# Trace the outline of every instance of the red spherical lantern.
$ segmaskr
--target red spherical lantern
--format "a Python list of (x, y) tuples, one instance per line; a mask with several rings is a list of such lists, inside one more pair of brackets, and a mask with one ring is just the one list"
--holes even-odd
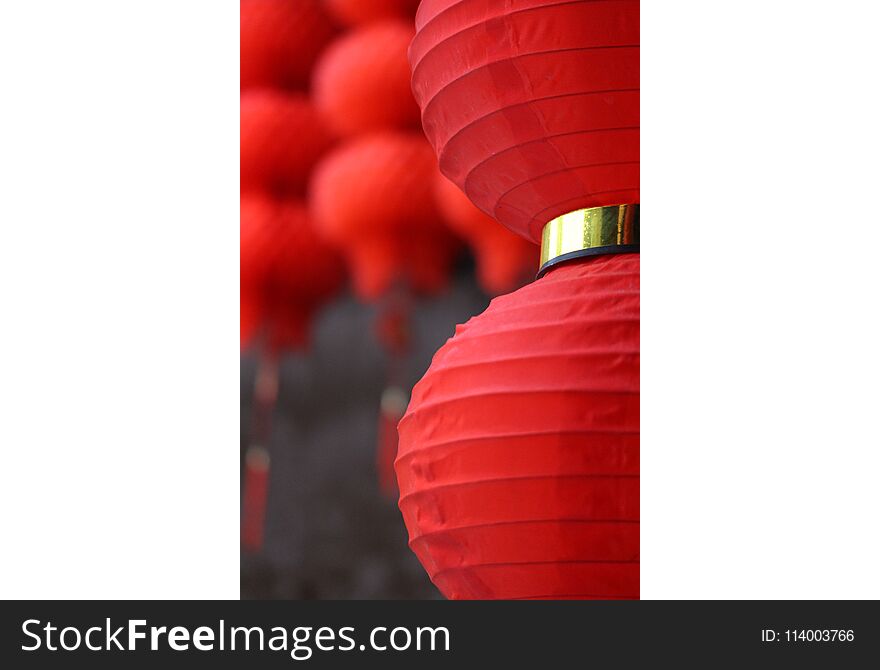
[(338, 255), (319, 238), (312, 225), (305, 204), (299, 201), (275, 201), (264, 194), (243, 194), (241, 199), (240, 262), (241, 318), (242, 344), (246, 345), (258, 335), (264, 335), (272, 349), (302, 348), (308, 341), (308, 327), (313, 314), (341, 288), (345, 278), (344, 267)]
[(318, 114), (307, 97), (302, 94), (265, 90), (255, 90), (244, 93), (241, 97), (240, 126), (240, 162), (242, 190), (263, 189), (298, 194), (303, 191), (312, 168), (331, 143), (331, 137)]
[(433, 152), (419, 133), (383, 132), (360, 137), (334, 150), (316, 167), (310, 190), (311, 209), (319, 231), (343, 252), (352, 270), (356, 291), (363, 298), (375, 300), (399, 281), (419, 292), (432, 293), (444, 287), (456, 249), (455, 241), (442, 222), (433, 194), (433, 180), (436, 170)]
[(386, 128), (417, 127), (419, 122), (419, 110), (412, 95), (407, 50), (414, 34), (412, 26), (396, 19), (367, 25), (344, 36), (329, 46), (316, 66), (314, 77), (314, 99), (329, 125), (337, 134), (350, 135)]
[(242, 90), (253, 87), (269, 87), (298, 88), (306, 85), (313, 65), (321, 50), (333, 37), (335, 29), (320, 0), (240, 0), (240, 82)]
[(514, 231), (537, 242), (547, 221), (577, 209), (639, 202), (639, 0), (552, 2), (545, 0), (490, 1), (424, 0), (416, 17), (417, 34), (410, 49), (414, 93), (421, 108), (425, 132), (439, 155), (441, 170), (483, 210)]
[(491, 295), (498, 295), (514, 289), (524, 284), (526, 279), (533, 278), (538, 269), (539, 249), (536, 245), (512, 233), (476, 207), (457, 186), (438, 173), (435, 184), (435, 190), (439, 205), (447, 223), (459, 236), (466, 240), (474, 252), (477, 263), (477, 277), (482, 288)]
[(348, 25), (356, 25), (388, 18), (407, 18), (412, 16), (418, 4), (418, 0), (323, 0), (329, 13), (341, 23)]
[(437, 586), (448, 598), (489, 599), (639, 598), (639, 254), (602, 256), (556, 267), (535, 283), (493, 301), (487, 310), (461, 327), (434, 358), (430, 369), (414, 390), (407, 413), (399, 425), (400, 443), (396, 467), (400, 491), (400, 506), (410, 537), (410, 545)]

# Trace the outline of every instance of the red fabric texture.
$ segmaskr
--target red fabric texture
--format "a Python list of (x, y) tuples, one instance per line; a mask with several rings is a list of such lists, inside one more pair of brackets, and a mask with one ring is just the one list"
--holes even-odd
[(415, 387), (407, 413), (399, 425), (400, 442), (396, 470), (401, 495), (399, 505), (409, 532), (410, 545), (441, 592), (451, 599), (490, 599), (639, 598), (639, 254), (627, 254), (587, 259), (558, 266), (539, 280), (514, 293), (493, 300), (486, 312), (470, 320), (438, 351), (427, 374)]
[(339, 22), (346, 25), (358, 25), (388, 18), (411, 18), (419, 4), (419, 0), (324, 0), (325, 9)]
[(420, 114), (411, 90), (407, 50), (415, 32), (410, 24), (396, 19), (371, 24), (348, 33), (329, 46), (317, 64), (314, 76), (314, 98), (329, 127), (338, 134), (348, 136), (385, 128), (419, 127)]
[(542, 226), (557, 216), (580, 208), (639, 202), (639, 0), (578, 1), (542, 0), (423, 0), (416, 17), (417, 34), (410, 48), (413, 90), (422, 111), (423, 126), (440, 159), (441, 170), (483, 210), (520, 235), (539, 243)]
[(477, 266), (477, 278), (484, 291), (490, 295), (499, 295), (518, 288), (533, 279), (538, 269), (540, 253), (538, 246), (512, 233), (476, 207), (459, 188), (438, 172), (435, 184), (435, 191), (439, 206), (449, 227), (468, 243), (475, 255)]
[(262, 89), (242, 93), (240, 116), (240, 168), (242, 190), (261, 189), (281, 194), (301, 195), (304, 191), (311, 170), (321, 156), (331, 145), (331, 137), (315, 108), (305, 95)]
[(322, 234), (343, 252), (353, 273), (355, 291), (364, 299), (377, 299), (398, 282), (420, 293), (435, 293), (446, 286), (457, 243), (443, 223), (435, 202), (432, 188), (436, 167), (434, 154), (421, 135), (414, 132), (387, 131), (358, 137), (330, 153), (315, 169), (310, 190), (310, 206), (317, 226)]
[(335, 33), (335, 28), (320, 0), (240, 0), (240, 85), (242, 90), (255, 87), (302, 88), (307, 85), (311, 69), (320, 51), (332, 38)]
[(315, 311), (341, 289), (345, 278), (344, 267), (336, 252), (320, 239), (312, 226), (304, 203), (296, 200), (276, 201), (264, 194), (243, 194), (241, 200), (240, 261), (241, 323), (242, 346), (259, 336), (265, 337), (271, 349), (297, 349), (306, 346), (308, 339), (308, 326)]

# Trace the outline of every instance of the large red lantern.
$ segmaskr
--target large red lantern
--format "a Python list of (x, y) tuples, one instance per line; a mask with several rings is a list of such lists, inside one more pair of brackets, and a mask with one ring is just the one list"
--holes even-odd
[(331, 137), (309, 99), (303, 94), (258, 89), (242, 93), (240, 116), (240, 165), (242, 190), (264, 189), (285, 194), (303, 192), (312, 168), (331, 143)]
[(533, 278), (538, 266), (539, 251), (538, 246), (509, 231), (476, 207), (457, 186), (438, 173), (435, 188), (438, 204), (448, 224), (457, 234), (468, 242), (476, 258), (478, 282), (489, 295), (498, 295), (519, 287), (528, 279)]
[(456, 242), (443, 224), (433, 194), (433, 178), (436, 171), (435, 159), (430, 147), (418, 133), (391, 131), (362, 136), (334, 150), (316, 167), (310, 189), (310, 204), (315, 221), (321, 233), (343, 252), (352, 270), (356, 292), (365, 299), (378, 299), (396, 284), (424, 293), (434, 293), (445, 286), (456, 249)]
[(639, 598), (639, 254), (606, 256), (554, 268), (541, 279), (515, 293), (495, 299), (485, 313), (458, 328), (455, 336), (435, 355), (430, 370), (414, 389), (410, 406), (399, 427), (400, 443), (396, 467), (401, 495), (400, 507), (410, 535), (410, 545), (439, 589), (449, 598), (504, 599), (537, 598)]
[(639, 2), (630, 0), (551, 2), (547, 0), (472, 1), (424, 0), (417, 16), (417, 34), (410, 51), (414, 90), (421, 107), (425, 129), (439, 156), (441, 169), (483, 210), (515, 232), (542, 245), (540, 279), (515, 293), (494, 300), (485, 313), (469, 321), (436, 355), (399, 426), (400, 446), (396, 467), (401, 494), (400, 503), (412, 547), (440, 590), (449, 598), (639, 598)]
[(305, 204), (295, 200), (277, 201), (263, 194), (249, 193), (241, 196), (240, 261), (240, 283), (242, 310), (242, 344), (246, 344), (259, 335), (264, 337), (271, 350), (299, 349), (307, 345), (309, 324), (317, 309), (332, 298), (342, 286), (345, 276), (343, 265), (336, 252), (320, 239), (310, 221)]
[(398, 20), (386, 20), (359, 28), (342, 37), (328, 47), (315, 68), (313, 89), (316, 103), (331, 128), (338, 134), (351, 135), (388, 128), (419, 127), (419, 109), (412, 95), (407, 50), (415, 32), (409, 23)]
[(552, 2), (545, 0), (474, 1), (423, 0), (416, 17), (417, 33), (410, 50), (414, 92), (421, 107), (424, 128), (439, 157), (441, 170), (483, 210), (514, 231), (537, 242), (547, 221), (581, 208), (639, 202), (639, 0)]
[(240, 0), (240, 81), (241, 89), (257, 87), (303, 88), (308, 82), (310, 71), (321, 50), (334, 35), (335, 29), (320, 0)]

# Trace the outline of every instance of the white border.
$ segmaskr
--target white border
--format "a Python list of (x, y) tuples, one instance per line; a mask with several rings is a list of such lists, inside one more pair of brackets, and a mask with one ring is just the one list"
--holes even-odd
[(3, 93), (0, 108), (0, 281), (2, 300), (0, 408), (4, 482), (0, 490), (0, 598), (237, 598), (239, 594), (238, 509), (238, 143), (238, 3), (67, 1), (0, 4), (0, 57)]
[(880, 545), (876, 519), (880, 507), (877, 381), (880, 377), (880, 317), (878, 311), (880, 228), (876, 206), (880, 141), (876, 65), (880, 60), (876, 8), (869, 3), (759, 2), (642, 2), (642, 143), (643, 293), (641, 594), (645, 598), (880, 598)]

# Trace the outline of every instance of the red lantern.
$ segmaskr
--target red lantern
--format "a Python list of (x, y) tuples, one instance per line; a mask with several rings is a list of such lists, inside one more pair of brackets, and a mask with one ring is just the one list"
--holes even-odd
[(526, 279), (532, 279), (538, 270), (539, 251), (536, 245), (523, 239), (506, 229), (471, 203), (459, 188), (443, 176), (438, 174), (435, 189), (439, 205), (449, 226), (460, 236), (467, 241), (473, 250), (477, 261), (477, 277), (482, 288), (491, 295), (502, 294), (523, 285)]
[(315, 311), (341, 288), (345, 275), (341, 259), (315, 233), (304, 204), (296, 201), (276, 201), (261, 194), (246, 194), (241, 197), (241, 231), (240, 246), (241, 260), (242, 336), (244, 345), (258, 334), (265, 334), (271, 349), (303, 348), (307, 343), (309, 322)]
[(268, 90), (254, 90), (241, 95), (240, 130), (240, 162), (242, 190), (263, 189), (298, 194), (303, 191), (312, 168), (331, 143), (331, 138), (308, 98), (301, 94), (291, 94)]
[(339, 21), (347, 25), (357, 25), (387, 18), (406, 17), (412, 17), (418, 4), (418, 0), (323, 0), (327, 10)]
[(420, 292), (431, 293), (444, 288), (456, 248), (455, 240), (443, 225), (431, 190), (436, 169), (434, 155), (424, 139), (416, 133), (383, 132), (358, 138), (336, 149), (317, 166), (311, 183), (310, 202), (313, 215), (320, 232), (343, 252), (349, 261), (357, 293), (365, 299), (377, 299), (399, 281)]
[(314, 78), (314, 97), (329, 126), (338, 134), (351, 135), (385, 128), (418, 127), (419, 110), (412, 95), (407, 50), (414, 34), (412, 26), (397, 19), (372, 24), (356, 30), (339, 39), (326, 50), (316, 67)]
[(240, 82), (242, 90), (253, 87), (274, 87), (297, 88), (307, 84), (310, 71), (320, 51), (332, 37), (335, 31), (332, 23), (324, 10), (320, 0), (240, 0)]
[(396, 467), (401, 495), (400, 506), (410, 537), (410, 545), (439, 589), (449, 598), (504, 599), (639, 598), (639, 254), (606, 256), (556, 267), (535, 283), (493, 301), (485, 313), (468, 321), (435, 356), (430, 369), (415, 388), (407, 414), (399, 425), (400, 444)]
[(439, 155), (441, 170), (483, 210), (514, 231), (537, 242), (547, 221), (577, 209), (639, 202), (639, 0), (552, 2), (545, 0), (470, 0), (423, 0), (416, 17), (417, 34), (410, 49), (414, 92), (421, 109), (425, 132)]

